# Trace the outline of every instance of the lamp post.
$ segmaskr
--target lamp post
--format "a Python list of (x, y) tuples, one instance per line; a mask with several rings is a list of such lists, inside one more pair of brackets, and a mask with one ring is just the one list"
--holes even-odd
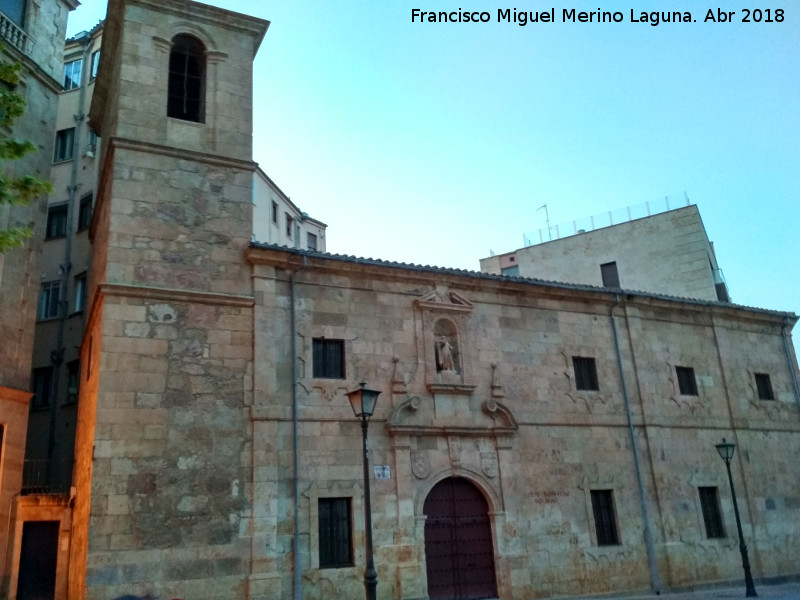
[(364, 580), (366, 600), (376, 600), (377, 576), (373, 560), (372, 524), (371, 515), (368, 445), (368, 428), (369, 420), (374, 412), (378, 396), (381, 392), (367, 388), (366, 382), (362, 381), (358, 389), (347, 394), (349, 400), (355, 416), (361, 422), (362, 436), (363, 462), (364, 494), (365, 528), (366, 536), (366, 564)]
[(735, 444), (728, 442), (723, 438), (722, 443), (715, 445), (720, 456), (724, 461), (726, 465), (733, 503), (736, 522), (739, 539), (739, 547), (742, 559), (742, 564), (745, 576), (746, 593), (746, 597), (757, 597), (757, 595), (752, 577), (747, 548), (744, 540), (736, 496), (731, 473), (730, 462), (733, 456), (735, 449)]

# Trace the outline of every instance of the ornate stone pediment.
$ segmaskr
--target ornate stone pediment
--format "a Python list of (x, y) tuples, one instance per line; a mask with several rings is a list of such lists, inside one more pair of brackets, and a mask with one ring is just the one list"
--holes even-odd
[(518, 429), (518, 425), (509, 408), (491, 399), (481, 402), (479, 410), (461, 410), (452, 414), (438, 414), (433, 398), (422, 398), (415, 396), (400, 404), (392, 413), (386, 424), (386, 430), (391, 434), (409, 434), (417, 436), (444, 436), (448, 435), (471, 436), (512, 436)]
[(456, 292), (451, 291), (447, 291), (437, 288), (437, 289), (415, 300), (416, 306), (421, 309), (467, 313), (472, 311), (474, 307), (472, 303)]

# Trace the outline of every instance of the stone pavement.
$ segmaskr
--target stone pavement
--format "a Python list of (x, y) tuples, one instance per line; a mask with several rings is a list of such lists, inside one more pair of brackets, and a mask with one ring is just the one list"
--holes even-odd
[[(740, 586), (707, 588), (689, 591), (678, 591), (674, 592), (664, 591), (660, 595), (652, 594), (621, 596), (619, 600), (729, 600), (745, 598), (745, 587), (743, 582)], [(765, 598), (773, 600), (800, 600), (800, 582), (793, 582), (776, 585), (772, 585), (755, 583), (755, 588), (759, 598)], [(612, 596), (606, 596), (607, 599), (616, 598)]]

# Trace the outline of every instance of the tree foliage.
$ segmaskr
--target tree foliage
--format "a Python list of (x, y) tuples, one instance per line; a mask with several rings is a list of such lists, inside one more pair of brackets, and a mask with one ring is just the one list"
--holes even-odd
[[(43, 194), (52, 192), (52, 185), (48, 182), (31, 175), (9, 175), (5, 162), (17, 160), (37, 149), (31, 141), (17, 139), (5, 133), (24, 113), (25, 99), (15, 91), (20, 79), (21, 64), (0, 60), (0, 167), (0, 205), (28, 204), (33, 199)], [(24, 240), (33, 234), (28, 227), (12, 227), (0, 230), (0, 254), (24, 244)], [(4, 49), (0, 44), (0, 53)]]

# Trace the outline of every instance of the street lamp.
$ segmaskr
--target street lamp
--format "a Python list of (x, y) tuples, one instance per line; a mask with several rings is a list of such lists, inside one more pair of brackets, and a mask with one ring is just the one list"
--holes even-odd
[(363, 457), (364, 500), (366, 543), (366, 564), (364, 580), (366, 600), (376, 600), (377, 574), (374, 566), (373, 554), (372, 530), (369, 475), (368, 442), (368, 422), (374, 411), (378, 397), (381, 392), (367, 388), (366, 382), (362, 381), (358, 389), (347, 394), (349, 400), (355, 416), (361, 422)]
[(757, 595), (752, 578), (747, 549), (743, 535), (738, 507), (734, 486), (731, 473), (730, 462), (733, 456), (736, 444), (728, 442), (723, 438), (722, 443), (715, 445), (720, 456), (725, 462), (727, 470), (732, 497), (739, 539), (739, 547), (742, 559), (742, 564), (745, 576), (746, 593), (746, 597), (757, 597)]

